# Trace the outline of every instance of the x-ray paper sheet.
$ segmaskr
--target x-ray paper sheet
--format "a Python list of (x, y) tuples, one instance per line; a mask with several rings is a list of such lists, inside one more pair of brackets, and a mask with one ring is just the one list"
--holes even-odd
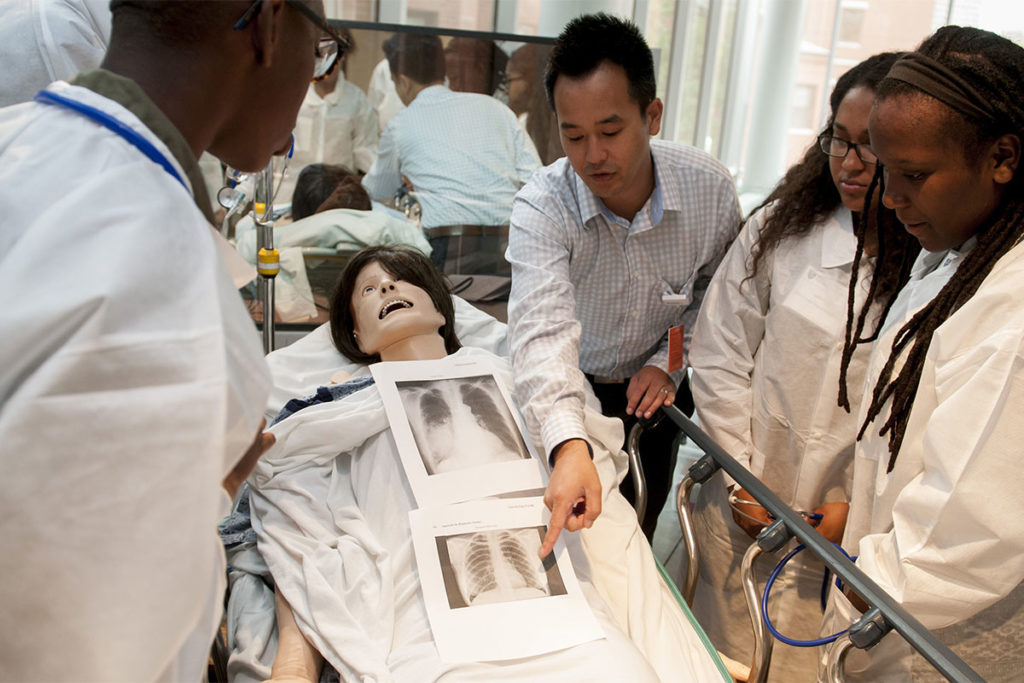
[(511, 402), (507, 389), (487, 359), (449, 357), (439, 360), (377, 363), (370, 367), (380, 393), (402, 463), (419, 507), (435, 506), (516, 491), (533, 490), (546, 487), (546, 468), (524, 435), (522, 418)]
[(581, 591), (565, 547), (560, 538), (546, 560), (537, 557), (550, 515), (540, 497), (529, 498), (476, 501), (435, 508), (412, 510), (409, 514), (418, 571), (431, 627), (440, 656), (445, 662), (492, 661), (522, 658), (559, 650), (605, 637)]

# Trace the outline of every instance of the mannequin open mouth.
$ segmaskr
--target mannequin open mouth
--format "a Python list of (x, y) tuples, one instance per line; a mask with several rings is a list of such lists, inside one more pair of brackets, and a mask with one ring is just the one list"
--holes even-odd
[(387, 302), (382, 308), (379, 314), (379, 319), (384, 319), (389, 314), (397, 310), (414, 307), (412, 303), (408, 301), (399, 299), (394, 299)]

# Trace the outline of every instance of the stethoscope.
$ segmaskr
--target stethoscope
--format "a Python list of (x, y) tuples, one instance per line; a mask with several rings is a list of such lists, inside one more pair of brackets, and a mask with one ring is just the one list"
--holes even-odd
[(34, 100), (40, 103), (61, 106), (76, 112), (92, 120), (113, 132), (134, 146), (149, 159), (160, 166), (186, 189), (190, 192), (189, 187), (172, 164), (152, 143), (130, 127), (105, 112), (83, 103), (54, 93), (43, 89), (35, 95)]

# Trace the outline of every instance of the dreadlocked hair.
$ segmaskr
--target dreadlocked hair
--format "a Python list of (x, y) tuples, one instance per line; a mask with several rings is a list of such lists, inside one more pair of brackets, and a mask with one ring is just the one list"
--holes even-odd
[[(1024, 196), (1020, 174), (1015, 174), (1004, 190), (1000, 205), (974, 233), (977, 243), (963, 259), (956, 272), (930, 303), (917, 312), (896, 334), (890, 353), (877, 382), (858, 439), (862, 437), (888, 400), (893, 399), (889, 415), (880, 428), (879, 435), (888, 434), (889, 457), (887, 472), (892, 470), (901, 446), (917, 390), (929, 344), (936, 329), (973, 296), (996, 262), (1024, 237)], [(948, 108), (949, 130), (961, 138), (967, 163), (980, 161), (980, 154), (1001, 135), (1012, 134), (1021, 137), (1024, 126), (1024, 94), (1020, 85), (1024, 80), (1024, 50), (1010, 41), (989, 32), (972, 28), (944, 27), (923, 42), (917, 51), (939, 62), (967, 81), (987, 103), (994, 113), (991, 120), (976, 119)], [(876, 101), (901, 95), (921, 93), (920, 89), (901, 81), (886, 78), (876, 91)], [(897, 373), (894, 367), (905, 351), (907, 358)]]
[[(755, 277), (765, 257), (786, 239), (811, 232), (840, 206), (841, 198), (831, 175), (828, 157), (820, 147), (816, 138), (801, 160), (789, 169), (783, 178), (764, 201), (752, 211), (751, 215), (771, 204), (773, 208), (765, 217), (752, 257), (749, 278)], [(839, 78), (830, 96), (830, 118), (819, 135), (831, 133), (839, 106), (849, 91), (857, 87), (875, 88), (902, 53), (888, 52), (872, 56), (850, 69)]]
[[(848, 287), (847, 314), (843, 348), (840, 365), (838, 405), (850, 413), (847, 374), (854, 352), (859, 344), (873, 342), (877, 337), (881, 327), (899, 292), (909, 279), (913, 264), (920, 249), (920, 244), (899, 224), (894, 211), (882, 208), (879, 201), (879, 209), (872, 212), (862, 212), (854, 228), (857, 243)], [(872, 228), (877, 236), (877, 251), (868, 291), (859, 313), (855, 313), (856, 292), (861, 280), (859, 275), (867, 234)], [(871, 206), (873, 197), (884, 195), (884, 177), (880, 164), (876, 168), (866, 195), (865, 206)], [(875, 318), (875, 329), (867, 336), (863, 336), (869, 313), (876, 303), (881, 304), (881, 310)], [(869, 224), (874, 217), (874, 225)]]

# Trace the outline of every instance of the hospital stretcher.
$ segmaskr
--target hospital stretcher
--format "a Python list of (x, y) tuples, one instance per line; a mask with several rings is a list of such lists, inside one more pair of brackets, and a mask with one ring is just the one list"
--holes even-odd
[[(268, 404), (267, 414), (271, 415), (290, 398), (309, 394), (308, 387), (327, 383), (329, 378), (344, 361), (333, 347), (328, 326), (324, 325), (315, 330), (299, 343), (281, 350), (268, 357), (274, 377), (274, 388)], [(500, 355), (507, 355), (508, 351), (504, 325), (475, 309), (456, 296), (456, 321), (460, 338), (467, 339)], [(729, 673), (661, 563), (653, 556), (659, 578), (671, 593), (679, 609), (699, 640), (702, 651), (713, 663), (712, 668), (718, 672), (719, 677), (712, 680), (733, 681)], [(646, 503), (646, 492), (636, 451), (636, 434), (632, 434), (627, 453), (631, 462), (630, 473), (637, 485), (637, 505), (641, 514)], [(214, 670), (212, 674), (214, 680), (227, 680), (226, 660), (229, 653), (225, 637), (215, 644)]]
[(825, 675), (829, 683), (842, 683), (844, 660), (853, 648), (869, 649), (894, 629), (941, 674), (951, 681), (983, 681), (981, 677), (854, 565), (852, 560), (816, 532), (799, 513), (786, 506), (775, 494), (721, 448), (691, 420), (674, 406), (667, 406), (663, 412), (706, 454), (692, 466), (680, 486), (677, 496), (677, 511), (688, 556), (687, 572), (682, 590), (685, 602), (692, 604), (699, 571), (699, 552), (690, 511), (690, 495), (695, 485), (706, 481), (720, 469), (724, 470), (772, 515), (775, 521), (764, 529), (745, 554), (741, 568), (743, 586), (751, 619), (754, 650), (748, 681), (761, 683), (766, 680), (770, 669), (773, 639), (765, 624), (761, 608), (761, 595), (751, 568), (760, 555), (778, 550), (794, 537), (820, 558), (831, 571), (865, 600), (870, 608), (860, 619), (854, 622), (829, 651)]

